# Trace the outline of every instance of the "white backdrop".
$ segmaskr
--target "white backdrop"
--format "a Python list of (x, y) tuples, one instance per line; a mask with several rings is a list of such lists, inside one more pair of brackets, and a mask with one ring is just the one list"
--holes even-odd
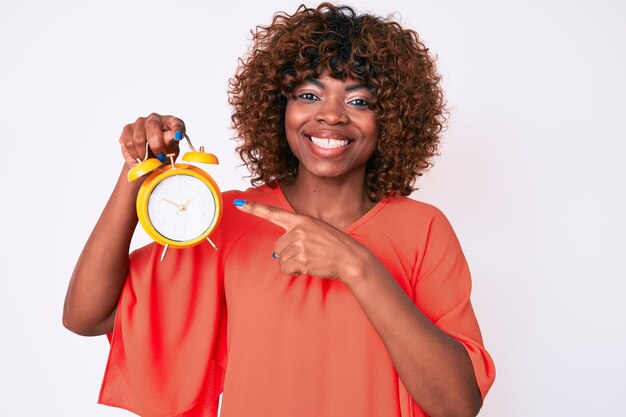
[[(437, 55), (452, 116), (436, 166), (419, 181), (421, 189), (411, 197), (439, 206), (450, 219), (463, 247), (473, 275), (473, 301), (487, 347), (496, 362), (497, 378), (480, 415), (487, 417), (518, 416), (613, 416), (623, 413), (626, 382), (626, 308), (620, 303), (626, 290), (626, 221), (625, 136), (623, 132), (626, 62), (625, 2), (615, 1), (527, 1), (516, 5), (498, 1), (352, 1), (356, 9), (386, 15), (395, 11), (402, 24), (415, 29)], [(0, 416), (130, 416), (128, 412), (95, 404), (109, 348), (105, 337), (83, 338), (68, 332), (61, 323), (63, 301), (73, 266), (111, 191), (123, 162), (117, 141), (124, 125), (153, 111), (183, 117), (194, 142), (219, 155), (222, 165), (210, 170), (224, 189), (248, 187), (235, 155), (226, 94), (227, 82), (249, 45), (250, 29), (269, 20), (276, 10), (295, 11), (298, 1), (265, 0), (212, 6), (207, 2), (114, 1), (0, 2), (0, 130), (3, 134), (0, 170), (0, 296)], [(132, 248), (149, 242), (142, 229), (137, 229)]]

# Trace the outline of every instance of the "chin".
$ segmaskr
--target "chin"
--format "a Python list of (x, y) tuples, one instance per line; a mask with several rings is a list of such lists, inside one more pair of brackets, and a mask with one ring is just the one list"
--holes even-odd
[(329, 178), (338, 177), (342, 175), (342, 174), (343, 173), (332, 170), (307, 170), (312, 176), (316, 177), (325, 178)]
[(316, 166), (310, 167), (303, 166), (302, 169), (306, 170), (311, 176), (315, 177), (324, 178), (326, 179), (343, 177), (351, 173), (340, 167), (329, 165), (325, 166), (322, 164), (316, 164)]

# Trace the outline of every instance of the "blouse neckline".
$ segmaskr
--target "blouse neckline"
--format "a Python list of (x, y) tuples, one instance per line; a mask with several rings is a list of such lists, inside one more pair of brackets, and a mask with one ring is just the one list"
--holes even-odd
[[(341, 230), (346, 233), (352, 232), (375, 216), (390, 200), (390, 198), (386, 198), (376, 203), (370, 210), (369, 210), (359, 218), (352, 223), (340, 229)], [(297, 213), (291, 205), (287, 199), (279, 183), (274, 189), (280, 203), (282, 209), (295, 213)]]

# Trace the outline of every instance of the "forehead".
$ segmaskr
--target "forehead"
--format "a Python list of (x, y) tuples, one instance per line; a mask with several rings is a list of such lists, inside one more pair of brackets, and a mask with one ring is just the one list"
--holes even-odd
[(349, 77), (342, 79), (335, 78), (327, 74), (324, 74), (317, 78), (309, 78), (305, 79), (303, 85), (314, 85), (321, 89), (341, 89), (346, 91), (363, 90), (369, 92), (371, 91), (364, 85), (353, 79)]

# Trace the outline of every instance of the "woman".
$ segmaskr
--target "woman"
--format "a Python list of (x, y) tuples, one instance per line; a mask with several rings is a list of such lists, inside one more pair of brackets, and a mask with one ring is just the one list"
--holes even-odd
[(406, 198), (436, 153), (444, 119), (443, 97), (433, 59), (415, 33), (388, 20), (325, 3), (312, 10), (301, 6), (294, 15), (278, 13), (269, 26), (256, 28), (253, 47), (231, 82), (230, 103), (234, 106), (233, 125), (241, 142), (237, 150), (252, 173), (253, 189), (223, 193), (225, 208), (222, 222), (212, 237), (219, 251), (205, 244), (174, 252), (159, 263), (160, 248), (154, 243), (127, 255), (135, 224), (134, 204), (139, 184), (126, 183), (126, 173), (148, 144), (152, 152), (163, 160), (165, 154), (174, 151), (186, 128), (179, 118), (154, 114), (125, 127), (119, 140), (126, 163), (115, 189), (76, 266), (67, 294), (63, 324), (82, 335), (108, 334), (112, 346), (99, 402), (125, 408), (144, 416), (216, 416), (218, 396), (223, 391), (221, 416), (455, 416), (476, 415), (496, 375), (493, 362), (484, 348), (469, 298), (471, 279), (459, 242), (444, 214), (431, 205)]

